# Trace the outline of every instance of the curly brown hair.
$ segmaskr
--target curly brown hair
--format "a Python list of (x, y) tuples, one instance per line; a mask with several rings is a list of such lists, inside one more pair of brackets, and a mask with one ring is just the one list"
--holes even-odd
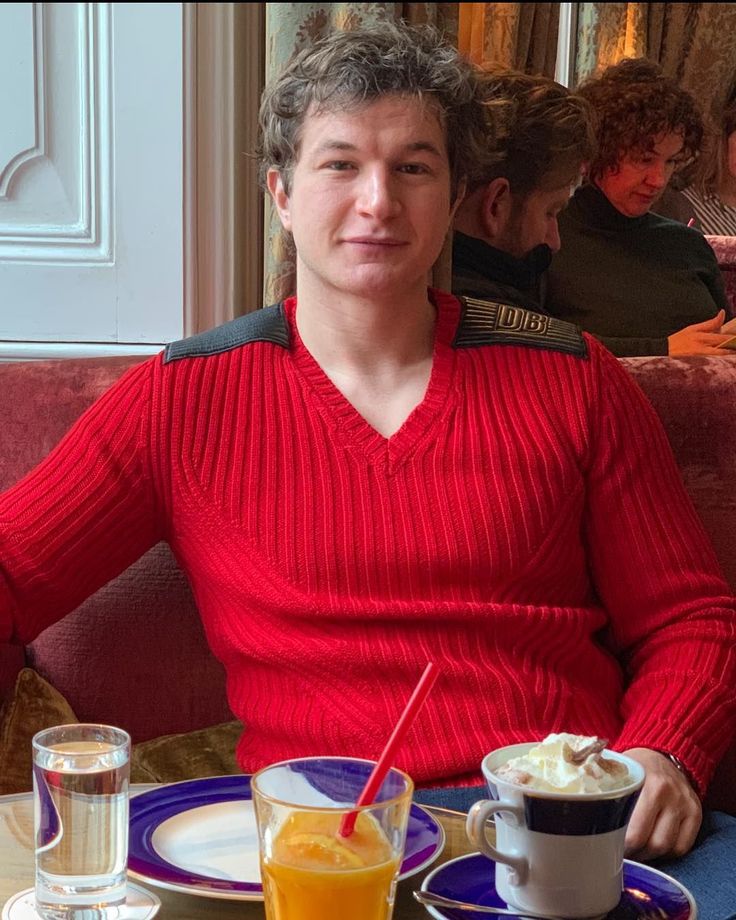
[(651, 151), (660, 135), (671, 133), (682, 133), (683, 147), (679, 158), (681, 167), (687, 165), (698, 156), (703, 136), (703, 122), (693, 97), (672, 79), (664, 75), (658, 64), (643, 58), (627, 58), (608, 68), (599, 76), (588, 79), (581, 84), (577, 92), (591, 103), (598, 149), (589, 171), (589, 179), (594, 180), (610, 170), (615, 171), (623, 158), (630, 153), (636, 155)]
[(261, 134), (258, 150), (261, 182), (264, 186), (268, 168), (279, 169), (287, 194), (298, 155), (302, 125), (308, 113), (357, 109), (387, 94), (393, 94), (422, 99), (434, 107), (445, 130), (453, 197), (473, 164), (485, 162), (491, 155), (488, 143), (489, 124), (477, 95), (477, 70), (431, 26), (414, 26), (386, 21), (357, 30), (333, 33), (302, 50), (288, 63), (284, 71), (264, 90), (259, 115)]
[(583, 97), (547, 77), (530, 75), (492, 65), (485, 65), (479, 77), (479, 93), (492, 129), (489, 133), (489, 145), (495, 144), (497, 152), (496, 162), (474, 164), (468, 177), (469, 193), (499, 177), (507, 178), (513, 195), (523, 197), (538, 189), (551, 189), (575, 182), (579, 177), (582, 165), (591, 160), (596, 149), (590, 105)]

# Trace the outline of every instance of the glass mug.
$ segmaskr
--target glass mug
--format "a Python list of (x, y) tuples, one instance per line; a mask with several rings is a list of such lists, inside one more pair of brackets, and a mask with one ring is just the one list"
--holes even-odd
[[(372, 804), (356, 808), (355, 804), (375, 764), (370, 761), (333, 757), (288, 760), (265, 768), (254, 775), (251, 784), (259, 838), (261, 870), (267, 920), (324, 920), (329, 917), (356, 920), (388, 920), (392, 916), (396, 884), (403, 853), (414, 784), (406, 774), (394, 768), (390, 769)], [(345, 814), (358, 813), (353, 832), (345, 838), (338, 833)]]

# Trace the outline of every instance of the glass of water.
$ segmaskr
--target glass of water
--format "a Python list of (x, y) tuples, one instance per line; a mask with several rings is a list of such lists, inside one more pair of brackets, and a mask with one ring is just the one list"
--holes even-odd
[(120, 915), (119, 909), (126, 901), (128, 836), (128, 800), (130, 737), (125, 731), (111, 726), (91, 724), (72, 724), (54, 727), (37, 733), (33, 739), (34, 818), (36, 842), (36, 901), (38, 914), (47, 920), (112, 920)]

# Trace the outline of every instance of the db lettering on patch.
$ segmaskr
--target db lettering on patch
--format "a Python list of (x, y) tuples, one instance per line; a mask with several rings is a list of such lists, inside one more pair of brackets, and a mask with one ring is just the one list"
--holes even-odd
[(512, 331), (521, 331), (534, 334), (545, 335), (549, 327), (549, 317), (505, 304), (500, 304), (497, 319), (497, 328)]

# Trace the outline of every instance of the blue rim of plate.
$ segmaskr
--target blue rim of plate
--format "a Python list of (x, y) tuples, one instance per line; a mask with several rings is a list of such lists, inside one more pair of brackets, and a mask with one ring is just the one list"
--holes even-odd
[[(128, 871), (130, 876), (163, 888), (202, 896), (246, 900), (263, 900), (263, 890), (260, 882), (231, 881), (193, 873), (164, 860), (153, 847), (152, 838), (157, 828), (167, 820), (181, 813), (212, 804), (251, 799), (250, 775), (231, 775), (190, 780), (151, 789), (130, 799), (130, 818)], [(420, 805), (411, 804), (404, 859), (401, 865), (399, 879), (407, 878), (423, 870), (439, 856), (445, 846), (445, 833), (438, 821)]]
[[(620, 904), (606, 915), (605, 920), (697, 920), (697, 908), (690, 892), (677, 881), (659, 870), (628, 860), (624, 860), (624, 890)], [(495, 863), (481, 853), (471, 853), (446, 862), (427, 875), (421, 886), (422, 891), (482, 906), (507, 908), (507, 904), (496, 892), (494, 883)], [(487, 920), (489, 915), (480, 912), (425, 906), (430, 915), (440, 920)], [(519, 911), (518, 920), (523, 920), (525, 912)], [(645, 911), (641, 908), (647, 898), (649, 902)]]

